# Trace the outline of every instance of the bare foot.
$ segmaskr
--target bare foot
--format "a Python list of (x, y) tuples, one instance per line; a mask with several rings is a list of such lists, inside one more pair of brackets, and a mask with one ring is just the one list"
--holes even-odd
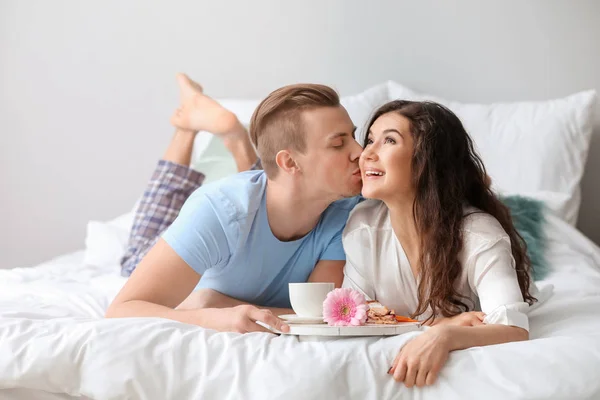
[(175, 112), (171, 118), (171, 124), (181, 129), (189, 131), (207, 131), (220, 136), (225, 136), (237, 133), (245, 130), (235, 115), (226, 109), (213, 99), (204, 94), (201, 85), (193, 81), (185, 74), (179, 73), (177, 79), (180, 90), (180, 99), (181, 105)]

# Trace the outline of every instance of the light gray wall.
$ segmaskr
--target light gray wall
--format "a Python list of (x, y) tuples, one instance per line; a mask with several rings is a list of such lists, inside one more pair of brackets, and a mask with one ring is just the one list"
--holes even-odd
[[(539, 0), (483, 2), (479, 0), (449, 1), (276, 1), (88, 1), (0, 0), (0, 267), (28, 266), (64, 252), (82, 247), (86, 220), (111, 218), (130, 209), (172, 133), (167, 120), (177, 101), (174, 72), (185, 71), (203, 83), (208, 93), (218, 97), (261, 97), (278, 86), (300, 81), (324, 82), (333, 85), (346, 95), (391, 78), (415, 89), (458, 100), (483, 102), (551, 98), (590, 88), (600, 89), (600, 1)], [(580, 228), (599, 243), (600, 239), (600, 142), (597, 129), (583, 187), (584, 197)]]

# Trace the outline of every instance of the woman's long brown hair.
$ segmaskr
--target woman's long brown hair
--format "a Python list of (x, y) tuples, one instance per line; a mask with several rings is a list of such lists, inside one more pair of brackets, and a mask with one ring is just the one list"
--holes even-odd
[(398, 100), (387, 103), (376, 110), (367, 127), (367, 132), (378, 117), (391, 112), (402, 115), (410, 121), (414, 144), (412, 163), (412, 183), (415, 190), (415, 200), (413, 206), (413, 214), (421, 241), (418, 296), (418, 306), (412, 317), (423, 315), (430, 307), (432, 312), (431, 319), (440, 314), (447, 318), (473, 308), (474, 304), (467, 304), (467, 299), (456, 290), (455, 283), (461, 273), (462, 267), (458, 258), (463, 245), (462, 229), (465, 216), (464, 206), (470, 205), (496, 218), (510, 238), (518, 281), (524, 300), (531, 305), (536, 299), (529, 293), (530, 283), (530, 261), (526, 251), (526, 244), (514, 227), (509, 210), (491, 191), (485, 168), (481, 159), (476, 153), (472, 140), (455, 114), (444, 106), (433, 102), (418, 102)]

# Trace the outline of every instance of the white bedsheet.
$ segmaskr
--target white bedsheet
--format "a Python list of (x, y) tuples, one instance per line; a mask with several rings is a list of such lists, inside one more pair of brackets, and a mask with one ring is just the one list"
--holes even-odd
[(549, 258), (554, 272), (539, 287), (554, 284), (554, 295), (530, 314), (531, 341), (453, 352), (437, 383), (431, 387), (406, 389), (385, 374), (399, 347), (418, 332), (390, 338), (362, 338), (313, 343), (299, 342), (296, 338), (258, 333), (245, 335), (220, 333), (166, 320), (145, 318), (105, 320), (102, 316), (110, 301), (125, 281), (119, 274), (117, 265), (84, 267), (82, 251), (33, 268), (0, 271), (0, 390), (0, 398), (54, 399), (75, 397), (99, 399), (232, 399), (245, 398), (268, 399), (326, 399), (462, 399), (466, 398), (587, 399), (600, 398), (600, 250), (576, 230), (557, 219), (551, 219), (547, 230), (550, 241)]

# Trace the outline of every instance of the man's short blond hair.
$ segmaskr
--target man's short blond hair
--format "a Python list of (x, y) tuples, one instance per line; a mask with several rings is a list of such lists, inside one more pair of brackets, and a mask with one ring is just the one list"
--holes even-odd
[(339, 96), (334, 89), (324, 85), (316, 84), (296, 84), (280, 88), (268, 95), (259, 105), (252, 115), (249, 129), (250, 137), (260, 157), (264, 170), (271, 179), (277, 175), (278, 169), (275, 158), (279, 151), (289, 149), (304, 152), (306, 148), (306, 137), (302, 121), (302, 112), (322, 107), (336, 107), (340, 106)]

